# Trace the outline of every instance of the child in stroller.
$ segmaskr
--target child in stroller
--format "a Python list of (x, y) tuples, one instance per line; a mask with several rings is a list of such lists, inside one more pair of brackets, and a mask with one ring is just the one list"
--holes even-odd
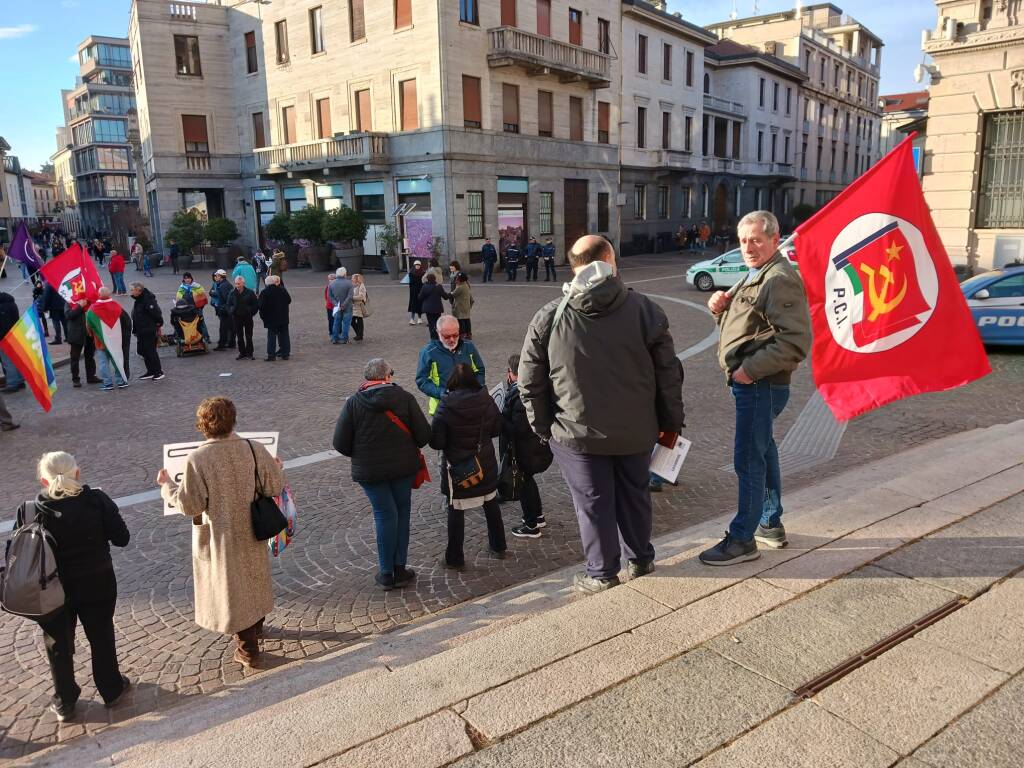
[(170, 313), (171, 323), (175, 332), (176, 353), (179, 357), (186, 354), (200, 354), (208, 352), (208, 348), (201, 329), (202, 318), (201, 311), (184, 299), (178, 299)]

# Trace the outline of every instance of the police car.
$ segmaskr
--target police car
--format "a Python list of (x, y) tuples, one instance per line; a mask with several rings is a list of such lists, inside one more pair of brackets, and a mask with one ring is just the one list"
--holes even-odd
[[(731, 287), (740, 281), (747, 273), (749, 269), (744, 262), (740, 249), (733, 249), (716, 258), (699, 262), (690, 267), (686, 274), (686, 281), (701, 291), (708, 292), (717, 289)], [(792, 246), (788, 246), (782, 250), (794, 267), (798, 268), (795, 259), (795, 250)]]
[(983, 342), (990, 345), (1024, 345), (1024, 265), (1011, 265), (970, 278), (961, 284), (961, 289), (973, 316)]

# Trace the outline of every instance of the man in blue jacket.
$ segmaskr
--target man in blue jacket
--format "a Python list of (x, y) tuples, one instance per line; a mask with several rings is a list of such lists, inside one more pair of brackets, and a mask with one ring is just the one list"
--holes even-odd
[(490, 238), (486, 238), (485, 243), (481, 249), (481, 259), (483, 266), (483, 282), (489, 282), (493, 281), (493, 269), (497, 259), (497, 252)]
[(507, 247), (505, 253), (505, 264), (508, 281), (516, 281), (517, 274), (519, 263), (520, 251), (517, 243), (513, 240)]
[(542, 251), (542, 248), (535, 237), (531, 237), (526, 249), (526, 281), (537, 281), (538, 277), (538, 266)]
[(552, 238), (549, 237), (542, 249), (542, 255), (545, 266), (545, 281), (556, 281), (555, 262), (555, 247)]
[(421, 351), (416, 374), (416, 385), (428, 398), (428, 415), (433, 416), (441, 399), (446, 392), (446, 383), (455, 366), (460, 363), (470, 365), (481, 385), (485, 385), (485, 366), (481, 356), (472, 341), (461, 339), (458, 320), (454, 316), (446, 314), (438, 318), (436, 326), (439, 339), (430, 341)]

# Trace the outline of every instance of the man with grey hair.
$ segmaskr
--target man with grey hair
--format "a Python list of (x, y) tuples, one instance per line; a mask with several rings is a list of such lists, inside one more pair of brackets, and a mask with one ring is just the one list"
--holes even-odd
[(332, 344), (347, 344), (349, 340), (349, 333), (353, 312), (353, 282), (347, 277), (347, 268), (341, 267), (336, 270), (337, 279), (331, 282), (328, 291), (333, 307), (334, 319), (332, 330)]
[(734, 466), (738, 480), (738, 509), (723, 540), (700, 554), (700, 560), (708, 565), (729, 565), (759, 558), (757, 542), (774, 549), (788, 545), (782, 521), (781, 475), (777, 448), (773, 435), (773, 422), (787, 405), (791, 374), (810, 351), (811, 333), (808, 303), (800, 276), (784, 255), (779, 252), (779, 223), (769, 211), (755, 211), (743, 216), (737, 227), (743, 259), (749, 270), (743, 280), (728, 292), (716, 291), (707, 302), (720, 330), (719, 362), (727, 377), (735, 402)]
[(474, 343), (461, 337), (458, 319), (449, 314), (443, 314), (438, 319), (436, 325), (438, 339), (431, 340), (421, 351), (415, 379), (417, 386), (428, 398), (428, 415), (433, 416), (441, 399), (446, 392), (446, 382), (457, 364), (462, 363), (469, 365), (475, 374), (482, 387), (485, 383), (485, 365)]

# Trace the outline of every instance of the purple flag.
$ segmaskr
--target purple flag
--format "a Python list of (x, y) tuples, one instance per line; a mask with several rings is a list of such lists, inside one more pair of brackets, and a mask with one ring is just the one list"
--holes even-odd
[(28, 232), (26, 224), (23, 220), (18, 225), (8, 253), (10, 258), (24, 264), (34, 272), (43, 266), (43, 262), (33, 241)]

